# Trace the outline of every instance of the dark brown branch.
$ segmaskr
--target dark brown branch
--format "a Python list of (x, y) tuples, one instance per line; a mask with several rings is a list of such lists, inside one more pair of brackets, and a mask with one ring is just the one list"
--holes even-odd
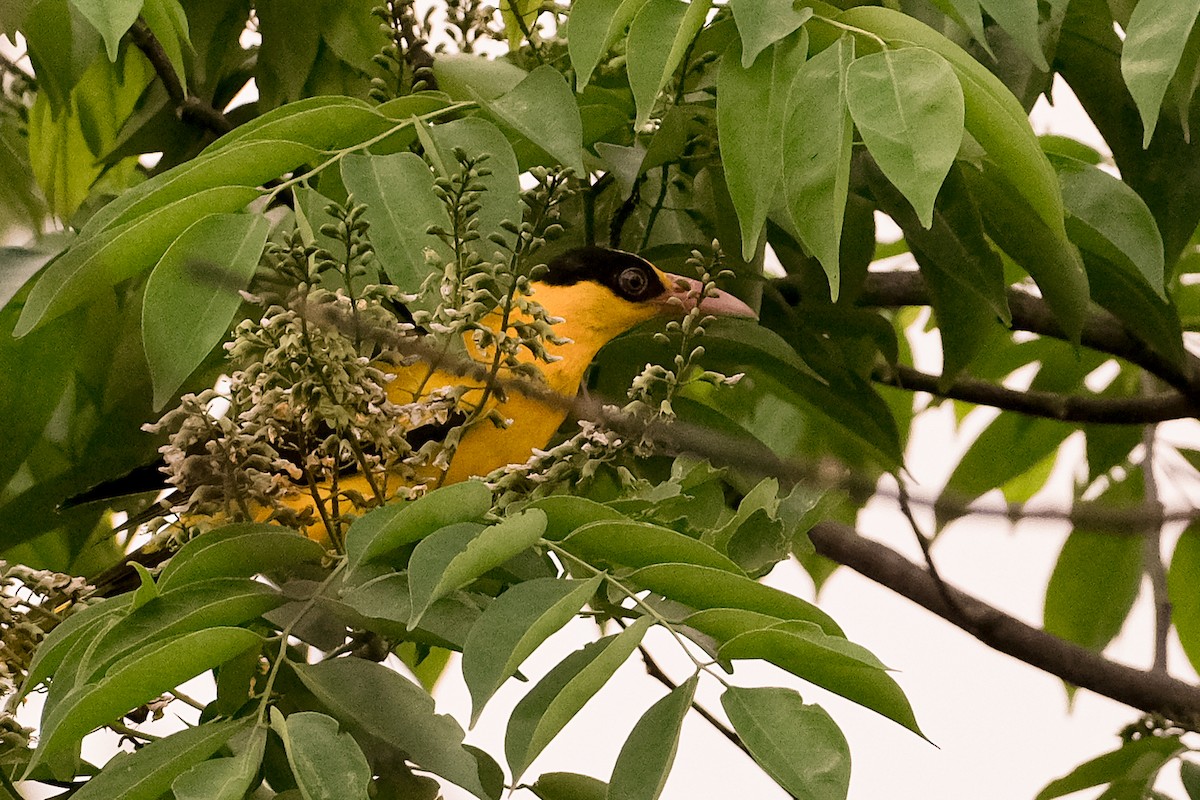
[(226, 134), (233, 129), (233, 125), (223, 113), (209, 104), (188, 94), (162, 45), (143, 19), (138, 18), (128, 33), (132, 41), (147, 57), (163, 84), (181, 120), (204, 128), (218, 135)]
[(882, 544), (864, 538), (851, 528), (834, 522), (821, 522), (809, 533), (818, 552), (909, 599), (966, 631), (988, 646), (1056, 676), (1073, 685), (1084, 688), (1146, 712), (1159, 714), (1191, 730), (1200, 730), (1200, 688), (1158, 672), (1140, 670), (1108, 660), (1100, 654), (1065, 641), (1024, 623), (956, 588), (946, 587), (954, 600), (955, 609), (950, 609), (929, 573)]
[[(1082, 346), (1123, 359), (1147, 370), (1177, 390), (1195, 404), (1200, 405), (1200, 360), (1189, 353), (1182, 369), (1167, 358), (1159, 354), (1135, 336), (1108, 312), (1094, 307), (1086, 318), (1081, 337)], [(858, 303), (866, 306), (891, 308), (905, 306), (930, 304), (930, 296), (923, 278), (918, 272), (869, 272)], [(1007, 293), (1013, 329), (1065, 340), (1066, 335), (1044, 301), (1026, 292), (1010, 287)]]
[(1200, 415), (1200, 407), (1176, 392), (1117, 398), (1083, 395), (1070, 395), (1034, 390), (1016, 390), (985, 381), (961, 377), (945, 388), (940, 385), (941, 378), (903, 365), (882, 367), (875, 370), (871, 378), (879, 383), (910, 391), (917, 391), (1028, 415), (1075, 423), (1120, 424), (1150, 424)]

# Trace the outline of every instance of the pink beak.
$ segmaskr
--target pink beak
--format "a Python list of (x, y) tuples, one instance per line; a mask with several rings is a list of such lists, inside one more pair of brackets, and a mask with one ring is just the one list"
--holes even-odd
[[(668, 302), (672, 298), (677, 298), (682, 304), (682, 310), (684, 314), (696, 306), (703, 285), (697, 280), (668, 273), (662, 273), (667, 280), (668, 288), (658, 301), (673, 308), (679, 308), (677, 304)], [(728, 292), (717, 290), (715, 294), (703, 298), (700, 304), (703, 312), (715, 316), (725, 316), (757, 319), (757, 313), (744, 302)]]

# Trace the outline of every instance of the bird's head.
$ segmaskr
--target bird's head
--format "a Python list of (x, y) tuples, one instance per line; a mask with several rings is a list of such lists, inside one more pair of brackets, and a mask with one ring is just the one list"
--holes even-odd
[[(572, 249), (549, 262), (547, 272), (535, 284), (534, 300), (542, 305), (548, 313), (565, 320), (555, 327), (556, 333), (571, 339), (575, 346), (595, 352), (611, 339), (640, 323), (656, 317), (680, 317), (696, 306), (700, 285), (697, 280), (663, 272), (641, 257), (626, 252), (598, 247)], [(701, 310), (714, 316), (757, 317), (752, 308), (731, 294), (719, 290), (714, 295), (702, 299)]]

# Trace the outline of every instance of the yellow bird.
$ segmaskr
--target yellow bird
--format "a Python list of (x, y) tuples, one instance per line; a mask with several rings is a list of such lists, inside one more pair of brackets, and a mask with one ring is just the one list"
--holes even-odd
[[(422, 361), (387, 372), (396, 374), (387, 387), (388, 400), (399, 405), (424, 400), (444, 386), (469, 387), (462, 399), (467, 411), (487, 395), (487, 407), (507, 423), (501, 428), (485, 421), (467, 429), (444, 472), (426, 466), (417, 475), (429, 485), (444, 485), (487, 474), (505, 465), (526, 463), (535, 449), (545, 448), (566, 417), (588, 367), (599, 350), (613, 338), (652, 318), (679, 318), (695, 307), (702, 289), (698, 281), (663, 272), (638, 255), (605, 248), (587, 247), (571, 250), (551, 260), (545, 274), (532, 284), (532, 299), (559, 320), (553, 330), (564, 343), (544, 343), (552, 361), (538, 363), (545, 382), (535, 390), (521, 391), (530, 383), (509, 380), (510, 373), (502, 370), (499, 377), (506, 387), (501, 395), (485, 392), (485, 381)], [(325, 509), (345, 504), (347, 496), (375, 497), (376, 489), (361, 470), (344, 469), (335, 483), (321, 482), (314, 488), (292, 483), (277, 500), (284, 507), (301, 514), (310, 510), (319, 519), (316, 497)], [(157, 465), (146, 467), (73, 498), (72, 505), (166, 487)], [(756, 317), (752, 309), (730, 293), (718, 291), (701, 300), (701, 311), (715, 316)], [(327, 537), (326, 525), (319, 522), (309, 526), (308, 534), (321, 540)], [(259, 505), (251, 511), (261, 522), (273, 516), (271, 509)], [(489, 353), (474, 346), (468, 337), (468, 353), (482, 361)], [(487, 321), (495, 331), (501, 324), (495, 311)], [(393, 483), (382, 493), (385, 500), (400, 488)], [(523, 350), (522, 359), (532, 362), (533, 356)]]
[[(491, 409), (508, 423), (502, 429), (486, 423), (471, 427), (463, 436), (444, 475), (422, 470), (421, 476), (440, 486), (487, 474), (505, 465), (526, 463), (535, 449), (546, 447), (566, 417), (590, 363), (604, 344), (639, 324), (656, 317), (681, 317), (696, 305), (701, 287), (697, 280), (663, 272), (638, 255), (594, 246), (571, 250), (550, 261), (546, 273), (533, 284), (532, 300), (541, 305), (549, 315), (563, 320), (554, 325), (555, 335), (566, 340), (563, 344), (545, 343), (552, 360), (538, 365), (546, 383), (541, 392), (522, 392), (522, 382), (510, 383), (503, 399), (492, 401)], [(483, 381), (420, 363), (400, 370), (387, 389), (389, 400), (400, 405), (421, 400), (445, 385), (471, 386), (463, 398), (468, 406), (484, 392)], [(729, 293), (719, 291), (702, 299), (701, 310), (715, 316), (756, 317), (753, 309)], [(339, 476), (337, 492), (354, 491), (370, 497), (371, 489), (362, 473)], [(283, 502), (298, 512), (312, 506), (311, 492), (298, 486), (294, 494)], [(480, 360), (487, 356), (468, 342), (468, 350)], [(319, 493), (327, 500), (334, 489), (324, 485)], [(490, 319), (492, 329), (499, 328), (499, 319)], [(534, 360), (526, 351), (524, 360)]]

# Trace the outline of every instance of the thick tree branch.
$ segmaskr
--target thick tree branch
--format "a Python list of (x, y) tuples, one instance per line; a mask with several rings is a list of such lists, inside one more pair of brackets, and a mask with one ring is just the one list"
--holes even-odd
[(162, 45), (143, 19), (138, 18), (128, 33), (134, 44), (146, 55), (176, 108), (176, 112), (181, 120), (198, 125), (218, 135), (228, 133), (234, 126), (222, 112), (194, 96), (189, 96)]
[(1028, 415), (1075, 423), (1122, 424), (1150, 424), (1200, 415), (1200, 407), (1178, 393), (1173, 392), (1133, 397), (1105, 397), (1085, 395), (1070, 395), (1034, 390), (1015, 390), (990, 382), (961, 377), (943, 388), (940, 376), (928, 374), (904, 365), (877, 368), (872, 375), (873, 381), (909, 391), (928, 393), (940, 397), (964, 401)]
[(953, 599), (954, 607), (949, 607), (941, 592), (927, 571), (884, 545), (865, 538), (849, 527), (834, 522), (821, 522), (809, 533), (818, 552), (909, 599), (966, 631), (988, 646), (1056, 676), (1069, 683), (1092, 691), (1146, 712), (1159, 714), (1191, 730), (1200, 730), (1200, 688), (1158, 672), (1140, 670), (1108, 660), (1100, 654), (1065, 641), (1024, 623), (956, 588), (945, 587)]
[[(1159, 354), (1131, 333), (1114, 317), (1106, 311), (1093, 308), (1084, 324), (1081, 339), (1082, 346), (1117, 357), (1144, 368), (1177, 390), (1194, 404), (1200, 405), (1200, 360), (1188, 353), (1182, 369), (1167, 358)], [(859, 300), (860, 305), (889, 308), (930, 304), (930, 296), (923, 278), (918, 272), (893, 272), (869, 272)], [(1013, 329), (1065, 340), (1066, 335), (1048, 307), (1042, 299), (1015, 288), (1009, 288), (1007, 294)]]

